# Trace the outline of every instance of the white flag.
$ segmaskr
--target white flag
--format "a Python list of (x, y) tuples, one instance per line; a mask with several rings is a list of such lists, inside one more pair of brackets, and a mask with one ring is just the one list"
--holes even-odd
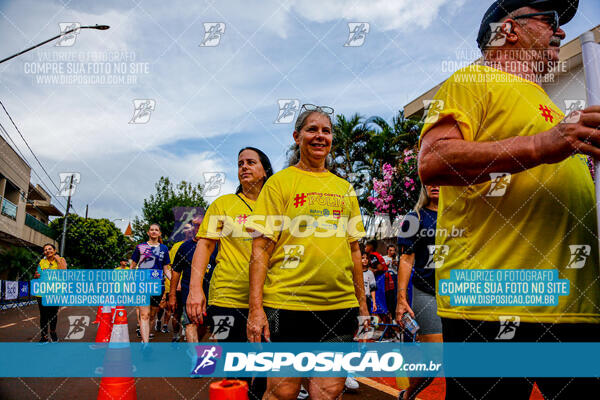
[(18, 296), (18, 281), (6, 281), (5, 284), (5, 299), (8, 300), (12, 300), (17, 298)]

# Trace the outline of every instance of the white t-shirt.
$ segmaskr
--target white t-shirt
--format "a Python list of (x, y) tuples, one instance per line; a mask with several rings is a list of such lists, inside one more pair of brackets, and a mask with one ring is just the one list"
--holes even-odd
[(375, 291), (377, 286), (375, 277), (372, 271), (368, 269), (365, 271), (363, 271), (363, 279), (364, 283), (365, 293), (368, 298), (370, 298), (371, 294), (369, 294), (373, 291)]
[(387, 255), (383, 256), (383, 258), (385, 261), (387, 265), (390, 272), (397, 275), (398, 273), (398, 269), (397, 264), (396, 264), (391, 261), (396, 261), (396, 259), (392, 259), (392, 257), (391, 257)]

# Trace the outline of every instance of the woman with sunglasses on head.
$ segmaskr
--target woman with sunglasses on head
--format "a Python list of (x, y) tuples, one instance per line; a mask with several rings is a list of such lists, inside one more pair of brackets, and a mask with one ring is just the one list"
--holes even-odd
[[(58, 337), (56, 331), (57, 321), (57, 317), (60, 307), (58, 306), (46, 306), (42, 305), (42, 298), (37, 296), (37, 300), (40, 314), (40, 343), (44, 343), (48, 342), (48, 328), (52, 342), (58, 342)], [(67, 265), (65, 259), (61, 257), (57, 254), (55, 246), (52, 244), (47, 244), (43, 246), (43, 251), (44, 257), (40, 260), (38, 270), (34, 275), (34, 279), (39, 279), (41, 275), (39, 270), (52, 269), (67, 269)]]
[[(332, 144), (332, 108), (303, 105), (296, 122), (293, 137), (299, 151), (299, 161), (274, 175), (267, 183), (259, 196), (251, 222), (246, 225), (254, 234), (250, 267), (250, 308), (248, 322), (248, 337), (251, 342), (269, 341), (280, 342), (351, 342), (358, 329), (358, 315), (369, 321), (364, 292), (361, 254), (358, 239), (364, 236), (364, 229), (356, 195), (350, 184), (327, 170), (326, 163)], [(336, 399), (343, 392), (346, 377), (308, 378), (308, 390), (312, 399)], [(300, 390), (302, 378), (269, 377), (265, 399), (296, 399)]]
[[(170, 279), (170, 266), (171, 262), (168, 249), (166, 245), (162, 243), (161, 230), (158, 224), (154, 223), (150, 225), (147, 233), (149, 238), (147, 242), (137, 245), (132, 256), (132, 264), (131, 268), (146, 269), (152, 269), (162, 271), (164, 276)], [(162, 297), (162, 293), (155, 296), (150, 296), (150, 305), (138, 307), (139, 313), (139, 317), (140, 333), (143, 343), (148, 343), (150, 338), (154, 336), (150, 331), (150, 322), (154, 320), (158, 311)], [(164, 284), (162, 284), (162, 289), (164, 292)]]
[[(251, 147), (245, 147), (238, 152), (238, 173), (239, 185), (235, 194), (227, 194), (216, 199), (207, 210), (197, 234), (198, 239), (192, 261), (191, 275), (187, 305), (183, 318), (201, 324), (206, 316), (213, 327), (211, 337), (219, 341), (228, 342), (247, 342), (246, 325), (248, 316), (249, 276), (248, 268), (252, 247), (252, 238), (245, 229), (245, 225), (254, 209), (256, 200), (264, 185), (273, 173), (269, 158), (261, 150)], [(209, 292), (208, 307), (202, 285), (204, 275), (211, 255), (218, 241), (219, 247)], [(255, 378), (254, 383), (250, 385), (249, 400), (260, 399), (264, 392), (265, 378)], [(243, 378), (250, 384), (251, 379)]]

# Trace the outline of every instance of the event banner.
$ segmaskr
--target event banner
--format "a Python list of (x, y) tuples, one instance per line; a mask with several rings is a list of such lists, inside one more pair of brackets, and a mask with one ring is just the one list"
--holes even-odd
[(162, 280), (163, 272), (156, 269), (116, 270), (91, 269), (71, 270), (51, 270), (47, 269), (40, 271), (41, 277), (31, 281), (31, 295), (42, 297), (42, 305), (47, 306), (144, 306), (150, 304), (150, 296), (162, 295)]
[[(256, 376), (325, 377), (329, 376), (400, 377), (406, 376), (487, 377), (501, 376), (506, 377), (589, 377), (600, 376), (600, 366), (595, 358), (600, 351), (600, 343), (346, 343), (226, 343), (207, 342), (203, 343), (102, 344), (98, 343), (52, 343), (43, 345), (30, 343), (0, 343), (0, 351), (8, 362), (0, 363), (0, 377), (91, 377), (114, 376), (155, 377), (243, 377)], [(165, 360), (169, 360), (169, 368), (165, 368)]]

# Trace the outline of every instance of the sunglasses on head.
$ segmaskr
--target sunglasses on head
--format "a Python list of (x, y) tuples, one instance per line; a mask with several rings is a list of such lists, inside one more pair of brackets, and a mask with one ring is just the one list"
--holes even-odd
[(302, 113), (304, 110), (309, 111), (315, 111), (322, 112), (326, 114), (331, 115), (334, 113), (334, 109), (332, 107), (326, 106), (319, 106), (312, 104), (303, 104), (301, 107), (300, 112)]
[(513, 17), (512, 18), (513, 20), (520, 19), (524, 19), (531, 18), (537, 16), (542, 16), (546, 17), (545, 20), (551, 27), (555, 34), (560, 25), (559, 20), (559, 16), (558, 11), (552, 10), (550, 11), (539, 12), (533, 13), (525, 14)]

